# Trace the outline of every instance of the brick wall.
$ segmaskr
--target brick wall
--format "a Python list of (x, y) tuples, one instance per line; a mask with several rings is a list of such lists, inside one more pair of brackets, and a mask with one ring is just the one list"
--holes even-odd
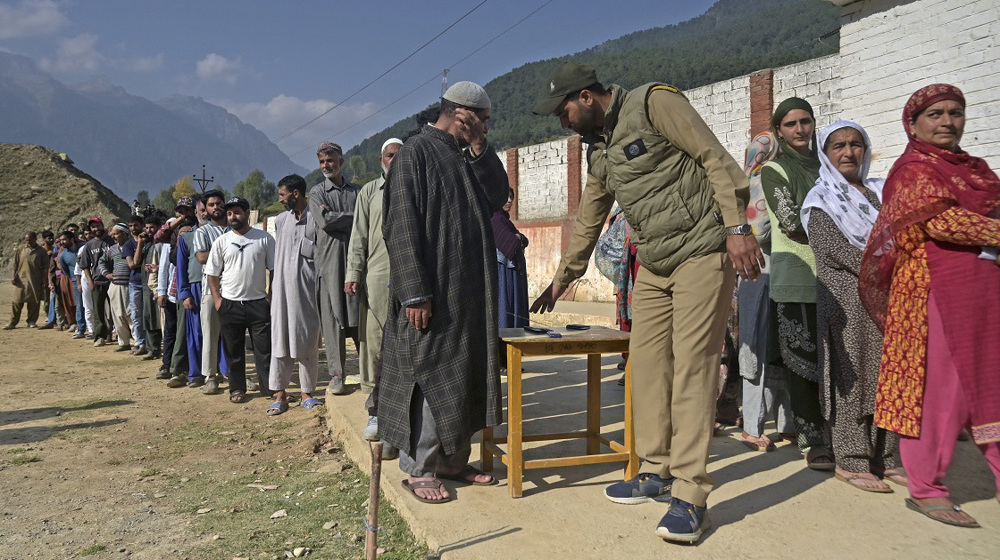
[(841, 111), (840, 96), (840, 56), (835, 54), (775, 69), (773, 73), (773, 98), (775, 106), (788, 97), (799, 97), (806, 100), (812, 105), (819, 129), (839, 120)]
[(963, 90), (967, 103), (967, 122), (961, 146), (970, 153), (986, 159), (994, 170), (1000, 168), (1000, 132), (992, 118), (1000, 115), (1000, 62), (1000, 3), (995, 0), (917, 0), (910, 2), (883, 0), (864, 0), (844, 7), (841, 23), (841, 115), (864, 125), (874, 145), (872, 174), (884, 176), (905, 147), (906, 138), (901, 121), (902, 107), (913, 92), (926, 85), (941, 82), (954, 84)]
[[(856, 120), (866, 128), (873, 142), (872, 176), (884, 176), (907, 142), (900, 121), (904, 101), (917, 89), (932, 82), (951, 82), (964, 90), (968, 105), (966, 130), (961, 146), (972, 154), (985, 158), (994, 170), (1000, 169), (1000, 129), (990, 119), (1000, 114), (1000, 4), (999, 0), (862, 0), (843, 8), (840, 53), (775, 69), (767, 69), (684, 92), (732, 156), (742, 165), (745, 147), (752, 135), (767, 129), (774, 105), (790, 96), (803, 97), (813, 105), (820, 128), (840, 119)], [(520, 148), (501, 155), (518, 194), (516, 224), (533, 241), (528, 251), (529, 292), (532, 298), (548, 285), (569, 238), (580, 195), (587, 179), (579, 137), (571, 138)], [(567, 295), (573, 300), (614, 301), (614, 287), (597, 272), (592, 259), (587, 273)]]

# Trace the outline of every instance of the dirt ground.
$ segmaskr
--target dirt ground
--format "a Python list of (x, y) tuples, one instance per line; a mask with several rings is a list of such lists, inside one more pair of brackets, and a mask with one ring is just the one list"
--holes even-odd
[[(257, 397), (242, 405), (230, 404), (225, 395), (205, 396), (197, 389), (169, 389), (154, 377), (159, 364), (112, 351), (114, 347), (94, 348), (89, 340), (73, 340), (66, 332), (29, 330), (22, 325), (14, 331), (0, 331), (0, 381), (7, 396), (0, 408), (0, 559), (125, 558), (285, 558), (284, 551), (308, 545), (314, 558), (363, 558), (363, 512), (368, 496), (368, 481), (329, 439), (323, 414), (292, 406), (288, 413), (272, 419), (264, 415), (268, 402)], [(413, 539), (402, 520), (383, 507), (380, 540), (388, 551), (384, 558), (423, 558), (427, 550)], [(3, 323), (7, 323), (11, 288), (0, 289)], [(247, 483), (278, 484), (278, 490), (246, 489)], [(288, 511), (288, 519), (269, 517), (280, 509)]]

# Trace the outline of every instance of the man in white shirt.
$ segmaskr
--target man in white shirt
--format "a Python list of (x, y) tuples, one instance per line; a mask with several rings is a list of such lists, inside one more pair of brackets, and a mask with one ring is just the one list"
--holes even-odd
[(270, 295), (267, 288), (269, 272), (274, 268), (275, 240), (269, 233), (249, 226), (249, 203), (242, 198), (234, 197), (226, 201), (225, 208), (231, 230), (221, 235), (213, 242), (205, 268), (215, 307), (220, 314), (224, 353), (229, 369), (230, 402), (244, 403), (246, 391), (245, 333), (249, 331), (252, 341), (258, 380), (262, 391), (266, 396), (271, 396), (268, 384), (271, 347), (270, 324)]

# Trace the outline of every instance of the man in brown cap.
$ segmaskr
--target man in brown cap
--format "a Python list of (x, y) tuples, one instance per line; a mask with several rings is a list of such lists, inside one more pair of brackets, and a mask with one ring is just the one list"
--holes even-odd
[(326, 351), (327, 368), (331, 378), (327, 392), (334, 394), (343, 394), (347, 391), (344, 382), (344, 371), (346, 348), (346, 337), (351, 337), (357, 345), (358, 304), (356, 296), (344, 293), (348, 249), (357, 198), (360, 187), (345, 180), (342, 174), (343, 158), (341, 146), (330, 142), (324, 142), (317, 151), (320, 169), (325, 178), (323, 182), (311, 187), (308, 198), (310, 214), (316, 222), (315, 252), (316, 280), (317, 298)]
[(43, 290), (48, 262), (48, 258), (45, 250), (37, 244), (37, 233), (29, 230), (24, 237), (24, 246), (20, 247), (15, 254), (12, 269), (11, 283), (15, 288), (15, 293), (12, 302), (12, 313), (10, 322), (3, 330), (13, 330), (20, 320), (22, 310), (27, 304), (27, 327), (32, 328), (37, 326), (40, 304), (43, 297)]
[(737, 272), (745, 280), (757, 279), (763, 258), (744, 215), (749, 191), (744, 173), (682, 94), (673, 87), (653, 82), (630, 91), (613, 84), (605, 90), (592, 68), (568, 62), (557, 67), (548, 78), (534, 114), (558, 116), (562, 125), (582, 135), (588, 144), (588, 179), (570, 243), (550, 284), (532, 306), (531, 311), (550, 311), (571, 282), (582, 275), (611, 207), (617, 199), (634, 231), (633, 239), (641, 267), (633, 292), (633, 325), (630, 346), (636, 451), (644, 460), (638, 477), (607, 487), (604, 495), (615, 503), (638, 504), (671, 492), (671, 506), (656, 528), (656, 534), (669, 541), (696, 542), (707, 527), (707, 498), (713, 484), (707, 472), (720, 355)]

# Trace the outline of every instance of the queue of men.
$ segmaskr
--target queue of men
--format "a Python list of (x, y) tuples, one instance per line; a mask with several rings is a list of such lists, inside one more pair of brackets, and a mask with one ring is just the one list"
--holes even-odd
[[(316, 154), (325, 180), (308, 191), (304, 179), (292, 174), (278, 182), (279, 199), (287, 209), (275, 219), (276, 238), (250, 226), (248, 202), (212, 190), (199, 199), (182, 197), (169, 220), (154, 216), (113, 225), (109, 238), (99, 217), (89, 221), (86, 244), (69, 232), (59, 237), (65, 252), (77, 253), (75, 280), (84, 312), (75, 329), (101, 346), (117, 340), (117, 349), (162, 362), (158, 375), (171, 387), (190, 387), (214, 394), (227, 381), (230, 401), (241, 404), (253, 390), (269, 397), (268, 416), (286, 413), (292, 398), (287, 391), (296, 362), (303, 409), (324, 405), (317, 395), (320, 334), (326, 344), (327, 398), (344, 393), (345, 338), (355, 340), (370, 419), (364, 437), (384, 440), (389, 453), (398, 450), (406, 490), (422, 503), (441, 504), (453, 499), (442, 478), (483, 487), (497, 480), (469, 464), (473, 434), (503, 421), (498, 341), (496, 247), (489, 217), (509, 200), (509, 184), (503, 165), (486, 137), (493, 104), (481, 85), (460, 81), (444, 92), (438, 116), (405, 142), (392, 138), (381, 147), (382, 176), (361, 188), (343, 179), (343, 152), (337, 144), (323, 143)], [(591, 68), (566, 62), (547, 79), (535, 114), (552, 116), (590, 141), (588, 181), (571, 241), (552, 283), (535, 302), (531, 311), (549, 312), (570, 282), (581, 276), (615, 199), (644, 238), (637, 255), (644, 269), (635, 286), (632, 354), (636, 447), (644, 462), (638, 477), (607, 487), (604, 495), (615, 504), (643, 503), (671, 492), (670, 506), (655, 532), (666, 540), (695, 543), (707, 526), (706, 502), (713, 483), (707, 471), (720, 347), (736, 275), (752, 281), (759, 274), (762, 256), (754, 238), (745, 234), (747, 187), (743, 173), (681, 93), (661, 83), (628, 91), (616, 85), (604, 88)], [(29, 233), (15, 259), (13, 328), (27, 304), (29, 327), (36, 321), (47, 254)], [(247, 332), (256, 362), (257, 383), (245, 379)], [(690, 221), (668, 219), (683, 213)]]

